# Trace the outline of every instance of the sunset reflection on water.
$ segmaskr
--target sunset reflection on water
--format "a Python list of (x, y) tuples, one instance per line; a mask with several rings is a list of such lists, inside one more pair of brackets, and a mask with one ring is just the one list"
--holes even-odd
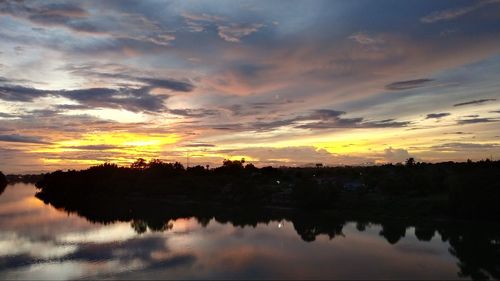
[(83, 218), (46, 205), (34, 197), (35, 188), (27, 183), (8, 186), (0, 198), (0, 279), (13, 279), (134, 278), (154, 279), (163, 278), (195, 278), (199, 279), (224, 278), (315, 278), (326, 279), (339, 278), (343, 279), (376, 278), (409, 278), (454, 279), (458, 278), (457, 258), (449, 252), (450, 245), (443, 241), (439, 233), (435, 233), (429, 241), (420, 241), (415, 235), (412, 227), (406, 229), (405, 236), (393, 245), (380, 235), (382, 229), (381, 225), (369, 224), (364, 231), (358, 231), (356, 222), (348, 222), (343, 228), (341, 234), (331, 239), (326, 235), (320, 234), (311, 243), (301, 239), (293, 222), (283, 220), (242, 227), (211, 219), (205, 227), (195, 218), (185, 218), (169, 221), (163, 231), (152, 231), (148, 226), (140, 235), (128, 221), (105, 224), (92, 223)]

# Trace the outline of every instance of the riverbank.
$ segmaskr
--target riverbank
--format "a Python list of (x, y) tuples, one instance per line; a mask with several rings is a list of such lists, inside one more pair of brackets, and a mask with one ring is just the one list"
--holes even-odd
[(500, 171), (500, 162), (487, 161), (462, 163), (440, 163), (436, 164), (418, 163), (364, 167), (300, 168), (257, 168), (251, 164), (243, 165), (244, 161), (227, 161), (220, 168), (210, 169), (199, 166), (186, 169), (178, 163), (165, 163), (156, 160), (149, 163), (122, 168), (112, 164), (99, 165), (82, 171), (57, 171), (46, 175), (36, 184), (40, 191), (38, 196), (46, 201), (75, 204), (89, 204), (102, 199), (118, 202), (141, 200), (161, 200), (170, 204), (177, 202), (183, 204), (215, 204), (231, 207), (243, 206), (256, 207), (291, 208), (301, 210), (327, 210), (335, 212), (345, 212), (362, 216), (364, 214), (386, 216), (411, 217), (427, 217), (486, 220), (498, 220), (500, 216), (500, 186), (496, 178)]

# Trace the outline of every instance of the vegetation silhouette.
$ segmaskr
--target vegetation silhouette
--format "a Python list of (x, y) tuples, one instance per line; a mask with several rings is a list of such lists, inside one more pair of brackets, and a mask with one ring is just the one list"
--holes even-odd
[(7, 183), (7, 179), (5, 175), (0, 171), (0, 195), (4, 192), (8, 182)]
[(47, 200), (61, 198), (67, 201), (80, 201), (89, 204), (97, 198), (105, 198), (109, 200), (123, 200), (127, 198), (146, 198), (171, 202), (201, 202), (213, 204), (266, 206), (308, 209), (326, 209), (347, 212), (369, 213), (381, 215), (392, 213), (402, 217), (409, 216), (421, 216), (468, 218), (489, 220), (500, 219), (500, 183), (497, 179), (500, 172), (500, 161), (486, 161), (460, 163), (448, 162), (432, 164), (416, 162), (412, 157), (404, 164), (373, 166), (294, 168), (257, 167), (242, 160), (224, 160), (222, 166), (212, 169), (202, 166), (197, 166), (186, 168), (180, 163), (168, 163), (155, 159), (148, 162), (141, 158), (136, 161), (129, 167), (121, 167), (115, 164), (107, 163), (79, 171), (72, 170), (55, 172), (43, 175), (37, 186), (40, 190), (38, 196)]

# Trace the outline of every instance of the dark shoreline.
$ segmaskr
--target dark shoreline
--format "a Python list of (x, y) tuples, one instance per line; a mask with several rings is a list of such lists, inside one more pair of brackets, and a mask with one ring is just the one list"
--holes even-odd
[(302, 211), (318, 210), (370, 217), (383, 216), (406, 218), (446, 219), (490, 221), (500, 221), (500, 180), (500, 161), (487, 161), (459, 163), (450, 162), (433, 164), (425, 163), (416, 163), (410, 158), (405, 165), (387, 165), (367, 167), (278, 168), (266, 167), (259, 169), (251, 164), (243, 165), (244, 161), (224, 161), (223, 166), (213, 169), (198, 166), (185, 169), (180, 163), (165, 163), (155, 159), (149, 163), (140, 159), (130, 167), (122, 167), (112, 164), (106, 164), (79, 171), (58, 171), (43, 175), (36, 185), (39, 190), (38, 196), (45, 201), (66, 207), (77, 206), (84, 210), (88, 204), (93, 205), (103, 200), (109, 200), (108, 206), (115, 208), (132, 206), (141, 199), (153, 199), (170, 204), (206, 204), (214, 206), (255, 208), (260, 207), (290, 208)]

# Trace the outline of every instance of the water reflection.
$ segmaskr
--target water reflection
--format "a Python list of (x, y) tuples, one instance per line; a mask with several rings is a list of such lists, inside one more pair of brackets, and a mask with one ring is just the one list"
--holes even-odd
[(45, 204), (33, 196), (35, 191), (32, 185), (18, 184), (7, 188), (0, 198), (0, 279), (141, 278), (195, 278), (199, 279), (230, 278), (318, 278), (329, 279), (418, 278), (447, 279), (461, 277), (478, 279), (499, 278), (500, 250), (500, 230), (494, 225), (442, 222), (438, 224), (407, 220), (403, 222), (381, 218), (366, 220), (337, 216), (299, 213), (286, 210), (256, 210), (193, 206), (186, 208), (160, 202), (125, 201), (113, 202), (93, 202), (84, 206), (51, 202), (56, 208)]

